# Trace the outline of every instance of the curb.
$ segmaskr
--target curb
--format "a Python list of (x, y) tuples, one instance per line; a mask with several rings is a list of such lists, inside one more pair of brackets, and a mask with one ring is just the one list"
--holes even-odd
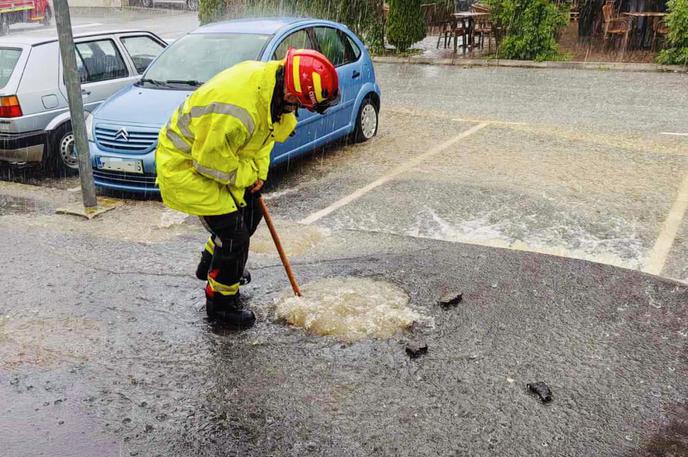
[(436, 58), (417, 56), (405, 57), (377, 56), (373, 58), (373, 62), (380, 63), (414, 64), (455, 66), (464, 67), (497, 67), (520, 68), (561, 69), (592, 70), (636, 72), (661, 72), (688, 73), (688, 66), (672, 65), (664, 65), (648, 63), (595, 62), (586, 62), (566, 61), (556, 62), (548, 61), (544, 62), (498, 59), (476, 59), (454, 58)]
[(149, 8), (134, 6), (111, 7), (79, 6), (70, 6), (70, 12), (86, 16), (92, 15), (101, 16), (107, 11), (107, 15), (112, 15), (132, 13), (154, 16), (162, 14), (171, 15), (181, 15), (187, 13), (198, 13), (189, 10), (181, 9), (153, 8)]

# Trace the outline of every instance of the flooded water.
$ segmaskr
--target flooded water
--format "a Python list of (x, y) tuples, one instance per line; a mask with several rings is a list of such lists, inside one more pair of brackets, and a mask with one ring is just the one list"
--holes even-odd
[[(6, 315), (0, 317), (0, 370), (28, 366), (50, 367), (66, 362), (81, 362), (87, 360), (92, 353), (94, 343), (102, 337), (102, 324), (94, 320), (67, 317), (61, 318), (33, 316)], [(42, 336), (37, 339), (36, 335)]]
[(384, 339), (392, 336), (402, 329), (406, 329), (416, 322), (427, 322), (428, 319), (409, 307), (409, 296), (397, 286), (384, 282), (365, 278), (337, 277), (321, 279), (305, 285), (302, 289), (303, 297), (298, 297), (285, 293), (276, 303), (276, 315), (291, 325), (302, 328), (312, 334), (324, 336), (333, 336), (340, 340), (349, 342), (370, 338)]
[[(276, 222), (279, 235), (287, 255), (292, 256), (302, 255), (313, 250), (324, 240), (329, 236), (329, 230), (324, 228), (313, 226), (307, 226), (283, 220), (280, 220)], [(254, 235), (251, 239), (251, 252), (257, 254), (276, 254), (276, 248), (265, 223), (262, 223)]]
[(0, 195), (0, 216), (16, 214), (37, 213), (35, 212), (49, 213), (49, 204), (42, 204), (34, 200), (6, 195)]

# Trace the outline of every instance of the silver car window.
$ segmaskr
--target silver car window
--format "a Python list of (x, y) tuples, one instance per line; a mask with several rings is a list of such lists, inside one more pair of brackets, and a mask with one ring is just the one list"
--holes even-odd
[(127, 77), (128, 71), (120, 54), (112, 40), (107, 39), (105, 40), (83, 42), (76, 44), (76, 49), (78, 54), (81, 58), (87, 74), (86, 82), (95, 82)]
[(21, 49), (11, 48), (0, 48), (0, 88), (4, 88), (8, 82), (21, 55), (22, 51)]
[(127, 52), (131, 58), (138, 73), (141, 75), (164, 48), (164, 46), (150, 37), (146, 36), (132, 36), (120, 38)]

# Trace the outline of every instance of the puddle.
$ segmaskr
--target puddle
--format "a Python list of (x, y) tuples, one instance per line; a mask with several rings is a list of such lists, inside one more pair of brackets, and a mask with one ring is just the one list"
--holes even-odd
[(333, 336), (342, 341), (350, 342), (368, 338), (384, 339), (392, 336), (400, 330), (409, 328), (414, 322), (425, 322), (429, 319), (408, 307), (409, 297), (404, 291), (395, 285), (366, 278), (348, 278), (340, 277), (317, 280), (302, 287), (303, 297), (296, 297), (286, 292), (276, 303), (276, 316), (294, 326), (304, 328), (308, 333), (324, 336)]
[(156, 227), (163, 229), (172, 227), (172, 226), (184, 224), (191, 216), (187, 214), (167, 208), (162, 210), (160, 217), (160, 221)]
[(93, 353), (103, 335), (102, 325), (98, 321), (76, 318), (24, 318), (5, 316), (0, 318), (0, 369), (14, 369), (20, 366), (33, 366), (46, 367), (60, 364), (66, 361), (77, 362), (87, 360)]
[(41, 213), (48, 214), (51, 212), (50, 205), (30, 199), (5, 195), (0, 195), (0, 216), (19, 214), (36, 213), (40, 212)]
[[(304, 225), (292, 222), (280, 221), (276, 221), (277, 230), (283, 245), (288, 256), (294, 256), (301, 255), (314, 248), (330, 234), (329, 230), (320, 227)], [(252, 253), (261, 254), (278, 254), (266, 224), (262, 222), (255, 234), (251, 238), (251, 242), (250, 249)]]

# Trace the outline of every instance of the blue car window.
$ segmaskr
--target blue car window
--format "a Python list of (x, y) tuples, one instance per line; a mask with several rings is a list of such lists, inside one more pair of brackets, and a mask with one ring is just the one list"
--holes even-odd
[(285, 59), (288, 48), (303, 49), (315, 49), (306, 29), (303, 29), (293, 33), (286, 37), (280, 44), (273, 55), (273, 60), (280, 60)]
[(325, 55), (336, 67), (348, 63), (346, 47), (339, 35), (337, 29), (326, 27), (315, 27), (315, 33), (321, 53)]
[(246, 60), (256, 60), (270, 38), (270, 35), (248, 34), (208, 33), (192, 33), (173, 43), (153, 62), (146, 72), (144, 79), (161, 81), (176, 80), (185, 80), (203, 83), (222, 71)]
[(353, 40), (350, 36), (346, 35), (346, 38), (350, 48), (352, 54), (353, 60), (358, 60), (361, 54), (361, 50), (359, 47)]

